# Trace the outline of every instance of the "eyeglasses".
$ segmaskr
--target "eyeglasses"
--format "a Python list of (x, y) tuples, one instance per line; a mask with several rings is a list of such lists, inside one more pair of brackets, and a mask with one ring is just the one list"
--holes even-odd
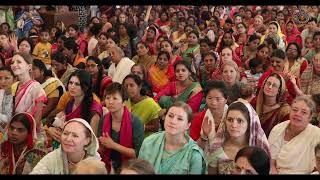
[(268, 81), (264, 84), (267, 86), (272, 86), (274, 88), (279, 88), (279, 85), (274, 83), (272, 83)]
[(288, 48), (288, 51), (297, 51), (297, 49), (292, 48)]
[(97, 67), (98, 64), (88, 64), (87, 63), (86, 68), (91, 68), (89, 67), (93, 68)]

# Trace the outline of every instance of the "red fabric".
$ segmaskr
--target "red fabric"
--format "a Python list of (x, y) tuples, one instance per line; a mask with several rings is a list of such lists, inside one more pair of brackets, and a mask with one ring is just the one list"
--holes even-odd
[[(13, 174), (13, 161), (12, 163), (13, 156), (12, 158), (13, 150), (13, 145), (7, 140), (1, 144), (1, 156), (4, 157), (8, 157), (10, 161), (8, 162), (10, 163), (9, 166), (10, 166), (9, 168), (10, 174)], [(27, 117), (27, 119), (30, 125), (30, 129), (29, 129), (26, 142), (27, 146), (27, 147), (26, 151), (30, 150), (33, 148), (34, 144), (33, 139), (34, 139), (33, 135), (34, 131), (33, 130), (35, 125), (33, 119), (33, 118), (30, 114), (26, 113), (22, 113), (25, 114)], [(19, 158), (15, 158), (15, 162), (16, 161), (20, 158), (18, 157)]]
[[(285, 36), (286, 36), (286, 40), (287, 44), (288, 44), (292, 42), (296, 42), (300, 47), (301, 49), (302, 47), (302, 40), (301, 33), (298, 29), (297, 25), (290, 19), (286, 22), (286, 24), (283, 29), (285, 30), (283, 31)], [(290, 35), (288, 34), (286, 26), (289, 22), (292, 22), (293, 24), (293, 28)]]
[(99, 92), (99, 96), (100, 98), (103, 97), (104, 90), (112, 83), (112, 78), (108, 76), (104, 76), (101, 82), (101, 84)]
[(201, 112), (194, 114), (191, 124), (190, 129), (190, 137), (195, 141), (197, 141), (200, 137), (201, 127), (202, 129), (202, 123), (207, 110), (208, 109), (206, 109)]
[(79, 35), (79, 37), (76, 41), (76, 42), (79, 46), (79, 50), (82, 54), (83, 56), (84, 57), (88, 56), (88, 43), (85, 39), (83, 35)]
[[(128, 148), (133, 148), (132, 136), (132, 127), (131, 114), (127, 108), (127, 107), (124, 106), (124, 110), (121, 124), (120, 131), (120, 145), (124, 146)], [(102, 128), (102, 132), (104, 133), (108, 133), (108, 134), (111, 138), (111, 134), (112, 122), (111, 113), (109, 112), (106, 116), (103, 123)], [(111, 166), (110, 161), (110, 157), (111, 149), (105, 148), (103, 148), (101, 154), (102, 161), (105, 163), (106, 167), (110, 168)], [(129, 159), (129, 158), (123, 155), (121, 155), (122, 162), (123, 161), (125, 161)]]

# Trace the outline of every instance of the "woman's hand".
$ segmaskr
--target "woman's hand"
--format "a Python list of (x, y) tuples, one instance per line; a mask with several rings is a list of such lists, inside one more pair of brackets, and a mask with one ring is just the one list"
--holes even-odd
[(102, 133), (104, 134), (100, 137), (99, 138), (99, 142), (105, 147), (110, 149), (114, 149), (115, 145), (115, 143), (111, 137), (110, 137), (108, 133)]
[(17, 36), (13, 33), (10, 35), (9, 36), (9, 45), (14, 48), (15, 52), (19, 52), (18, 45), (18, 40)]
[(207, 117), (204, 117), (202, 125), (202, 129), (205, 136), (208, 137), (212, 130), (212, 122), (208, 120), (210, 119), (206, 116)]
[(47, 132), (52, 138), (60, 143), (62, 131), (58, 128), (54, 127), (49, 127)]

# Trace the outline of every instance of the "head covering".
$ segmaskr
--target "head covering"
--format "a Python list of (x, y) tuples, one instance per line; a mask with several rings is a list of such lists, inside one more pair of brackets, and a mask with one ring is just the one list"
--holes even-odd
[[(250, 131), (249, 134), (249, 143), (248, 141), (249, 146), (256, 146), (261, 148), (270, 155), (270, 153), (269, 144), (266, 136), (261, 126), (258, 114), (256, 112), (250, 104), (245, 100), (239, 99), (231, 104), (239, 102), (245, 105), (248, 110), (249, 113), (250, 123), (248, 127)], [(223, 143), (226, 141), (227, 135), (226, 121), (227, 115), (226, 115), (223, 120), (218, 129), (215, 137), (212, 144), (209, 149), (210, 153), (211, 153), (223, 146)]]
[[(36, 124), (35, 120), (31, 114), (24, 112), (16, 114), (11, 118), (11, 120), (15, 118), (17, 116), (22, 114), (26, 116), (29, 124), (29, 128), (31, 129), (27, 129), (28, 131), (26, 143), (26, 149), (22, 152), (20, 156), (24, 156), (25, 153), (34, 148), (37, 139), (36, 128)], [(8, 133), (9, 125), (14, 121), (11, 121), (7, 127), (6, 133), (4, 138), (5, 138), (3, 143), (1, 143), (1, 157), (8, 157), (9, 161), (9, 173), (14, 175), (16, 167), (15, 166), (15, 162), (13, 162), (14, 158), (12, 157), (13, 153), (13, 145), (9, 142), (8, 137)]]
[(256, 110), (257, 113), (260, 114), (263, 112), (262, 107), (263, 109), (264, 93), (264, 87), (267, 80), (271, 75), (278, 74), (278, 75), (280, 78), (280, 84), (279, 91), (277, 97), (277, 103), (283, 102), (285, 100), (286, 94), (286, 83), (284, 79), (280, 74), (276, 73), (271, 73), (263, 82), (263, 83), (257, 97)]

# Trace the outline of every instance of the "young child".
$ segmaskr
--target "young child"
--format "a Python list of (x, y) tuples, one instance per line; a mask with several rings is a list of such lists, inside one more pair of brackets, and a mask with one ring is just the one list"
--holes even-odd
[(302, 48), (301, 56), (305, 56), (309, 51), (314, 49), (313, 45), (313, 41), (312, 37), (309, 36), (305, 38), (305, 47)]
[(244, 71), (245, 74), (247, 79), (248, 83), (253, 83), (256, 87), (258, 84), (258, 82), (261, 76), (262, 76), (263, 70), (263, 64), (261, 60), (262, 59), (254, 58), (253, 58), (248, 61), (249, 66), (249, 70)]
[(36, 45), (34, 49), (32, 54), (37, 58), (41, 60), (46, 64), (47, 68), (50, 68), (51, 66), (51, 48), (52, 46), (50, 42), (50, 37), (49, 30), (47, 29), (42, 29), (40, 32), (40, 40)]

